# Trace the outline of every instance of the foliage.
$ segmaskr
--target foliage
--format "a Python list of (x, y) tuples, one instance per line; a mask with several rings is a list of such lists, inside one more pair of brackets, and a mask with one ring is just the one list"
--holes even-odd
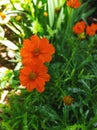
[[(97, 93), (97, 48), (97, 29), (94, 36), (89, 36), (84, 32), (80, 34), (75, 34), (73, 31), (73, 27), (76, 23), (80, 21), (84, 21), (88, 27), (89, 23), (88, 20), (95, 10), (95, 8), (89, 9), (89, 4), (90, 0), (84, 1), (86, 2), (81, 1), (81, 6), (77, 8), (72, 8), (66, 5), (66, 0), (22, 0), (21, 2), (17, 0), (11, 0), (6, 3), (1, 2), (1, 6), (0, 10), (7, 16), (0, 22), (0, 43), (11, 49), (15, 52), (16, 56), (13, 61), (10, 62), (10, 64), (15, 63), (15, 69), (7, 69), (4, 73), (0, 72), (0, 89), (1, 97), (4, 89), (9, 89), (9, 92), (7, 96), (8, 100), (6, 104), (0, 104), (0, 129), (3, 130), (59, 130), (97, 130)], [(28, 92), (25, 88), (20, 85), (19, 76), (20, 70), (22, 67), (22, 63), (20, 54), (20, 50), (23, 46), (23, 40), (28, 38), (33, 35), (37, 35), (41, 38), (44, 37), (48, 38), (55, 48), (55, 53), (50, 63), (46, 63), (51, 78), (50, 81), (46, 83), (44, 92), (40, 93), (35, 90)], [(73, 98), (73, 102), (69, 105), (65, 104), (63, 100), (65, 96), (69, 96)], [(5, 30), (6, 28), (10, 30), (10, 36), (6, 34)]]

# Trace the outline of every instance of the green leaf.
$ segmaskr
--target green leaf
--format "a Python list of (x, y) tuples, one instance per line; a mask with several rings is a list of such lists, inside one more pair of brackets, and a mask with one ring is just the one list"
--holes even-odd
[(85, 126), (82, 124), (83, 125), (77, 124), (74, 125), (65, 127), (67, 128), (62, 130), (87, 130)]
[(56, 28), (59, 29), (60, 29), (63, 18), (64, 17), (63, 13), (63, 9), (62, 7), (57, 21), (57, 23)]
[(95, 10), (95, 8), (92, 9), (85, 13), (82, 13), (81, 17), (83, 20), (92, 14)]
[(5, 33), (2, 27), (0, 25), (0, 38), (4, 38)]
[(48, 9), (49, 19), (49, 23), (52, 28), (54, 21), (54, 7), (53, 0), (47, 0), (48, 4)]
[[(96, 122), (97, 124), (97, 116), (96, 116), (92, 118), (88, 124), (87, 128), (89, 129), (93, 128), (93, 126)], [(94, 129), (93, 129), (91, 130), (96, 130)]]
[(0, 44), (1, 43), (9, 48), (13, 50), (17, 50), (18, 48), (14, 43), (8, 40), (4, 39), (5, 40), (0, 40)]
[(28, 112), (24, 113), (23, 118), (23, 130), (28, 130), (28, 126), (27, 123), (28, 125), (27, 117), (27, 113)]
[(23, 36), (26, 34), (24, 34), (24, 30), (22, 28), (18, 23), (14, 22), (13, 21), (14, 26), (19, 30), (19, 33), (20, 31)]
[(20, 31), (19, 31), (11, 24), (6, 24), (6, 26), (12, 30), (12, 31), (18, 35), (21, 35)]

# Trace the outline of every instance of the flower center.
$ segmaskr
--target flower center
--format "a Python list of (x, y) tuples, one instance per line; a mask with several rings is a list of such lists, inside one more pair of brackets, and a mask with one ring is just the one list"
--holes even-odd
[(40, 54), (40, 50), (41, 49), (37, 48), (36, 49), (35, 48), (33, 52), (34, 56), (38, 56)]
[(6, 16), (4, 13), (0, 12), (0, 16), (3, 20), (4, 18), (5, 20)]
[(36, 73), (32, 72), (28, 75), (28, 76), (30, 80), (35, 80), (37, 76)]
[(63, 100), (63, 102), (67, 105), (71, 105), (73, 103), (74, 99), (70, 96), (65, 96)]

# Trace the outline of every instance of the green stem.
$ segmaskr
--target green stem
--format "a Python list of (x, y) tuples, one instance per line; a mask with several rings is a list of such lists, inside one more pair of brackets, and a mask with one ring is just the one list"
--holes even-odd
[(71, 26), (71, 18), (73, 10), (72, 8), (69, 8), (68, 13), (68, 18), (66, 30), (65, 34), (69, 36), (70, 36)]
[(62, 78), (66, 72), (72, 60), (72, 59), (74, 56), (75, 55), (78, 44), (77, 45), (74, 49), (72, 53), (71, 57), (68, 62), (63, 72), (60, 76), (58, 80), (56, 81), (56, 85), (54, 86), (57, 86), (59, 88), (63, 95), (64, 95), (64, 92), (59, 85), (59, 83)]
[(69, 113), (69, 106), (64, 105), (63, 111), (64, 115), (64, 123), (67, 128), (68, 125)]
[(16, 9), (12, 1), (13, 0), (9, 0), (14, 9)]
[(32, 16), (33, 19), (34, 17), (34, 11), (33, 2), (32, 4), (31, 0), (29, 0), (30, 11)]

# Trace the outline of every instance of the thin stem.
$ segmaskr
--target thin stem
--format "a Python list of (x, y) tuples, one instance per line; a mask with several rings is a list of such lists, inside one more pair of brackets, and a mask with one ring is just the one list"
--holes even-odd
[(10, 0), (10, 2), (14, 9), (16, 9), (12, 1), (13, 0)]
[(34, 17), (34, 11), (33, 2), (30, 1), (32, 0), (29, 0), (30, 11), (31, 13), (33, 19)]
[[(56, 81), (56, 85), (54, 85), (58, 87), (59, 85), (59, 83), (62, 78), (66, 72), (72, 60), (73, 56), (74, 57), (78, 44), (74, 49), (72, 53), (71, 57), (68, 62), (63, 72), (60, 76), (58, 80)], [(59, 88), (62, 93), (63, 95), (64, 93), (64, 92), (61, 88), (60, 86)]]

